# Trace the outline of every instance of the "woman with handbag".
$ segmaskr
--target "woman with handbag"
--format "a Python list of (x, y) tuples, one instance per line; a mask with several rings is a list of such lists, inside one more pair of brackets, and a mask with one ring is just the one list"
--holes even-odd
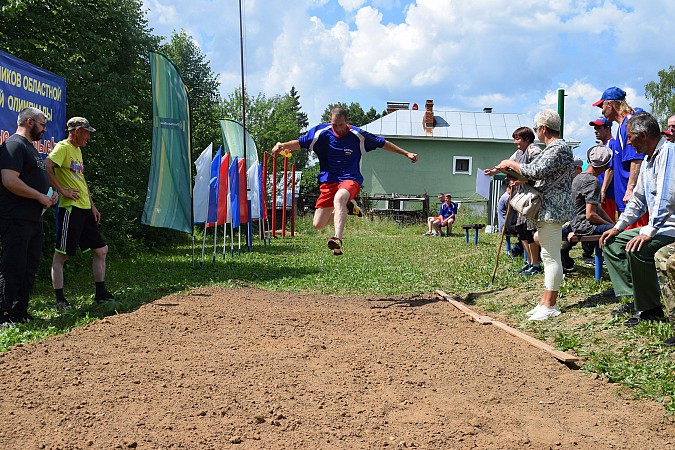
[[(560, 252), (561, 246), (561, 228), (573, 215), (573, 208), (570, 194), (574, 160), (571, 148), (560, 136), (561, 118), (554, 110), (543, 110), (536, 115), (534, 130), (538, 139), (547, 146), (538, 157), (530, 163), (520, 163), (510, 160), (503, 160), (497, 168), (511, 170), (535, 183), (532, 201), (541, 203), (536, 218), (542, 258), (544, 265), (544, 290), (539, 304), (526, 314), (530, 320), (543, 320), (558, 316), (560, 312), (556, 305), (557, 298), (563, 274)], [(526, 214), (533, 214), (533, 210), (528, 210)]]

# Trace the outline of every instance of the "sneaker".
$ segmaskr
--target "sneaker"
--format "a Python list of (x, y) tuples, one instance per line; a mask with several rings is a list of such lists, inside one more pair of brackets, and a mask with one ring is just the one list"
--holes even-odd
[(674, 336), (665, 340), (663, 343), (666, 346), (675, 346), (675, 336)]
[(428, 232), (423, 233), (423, 236), (432, 236), (433, 234), (433, 232), (426, 231)]
[(559, 316), (562, 312), (556, 306), (548, 307), (544, 305), (540, 305), (539, 310), (535, 312), (532, 316), (530, 316), (528, 320), (535, 321), (540, 321)]
[(342, 240), (336, 237), (332, 237), (327, 241), (328, 248), (332, 250), (334, 255), (338, 256), (343, 254), (342, 249)]
[(538, 264), (533, 264), (527, 269), (522, 272), (522, 275), (529, 276), (535, 275), (543, 272), (543, 268)]
[(611, 314), (617, 316), (615, 315), (633, 314), (635, 311), (635, 307), (633, 302), (631, 302), (623, 305), (616, 309), (611, 311)]
[(595, 258), (591, 257), (589, 258), (582, 258), (582, 263), (587, 266), (592, 267), (596, 266), (595, 265)]
[(363, 213), (360, 207), (356, 204), (355, 200), (350, 200), (347, 204), (348, 215), (354, 215), (358, 217), (363, 217)]
[(115, 298), (113, 294), (106, 290), (99, 295), (95, 295), (94, 300), (95, 302), (100, 303), (114, 300)]
[(564, 274), (568, 274), (576, 272), (576, 268), (573, 266), (571, 267), (563, 267), (563, 272)]
[(604, 297), (616, 297), (614, 289), (611, 289), (603, 291), (602, 290), (601, 295)]
[(526, 263), (521, 268), (516, 271), (516, 272), (520, 274), (525, 272), (525, 271), (530, 269), (531, 265), (532, 264)]
[(70, 303), (65, 299), (61, 300), (56, 302), (56, 306), (57, 310), (59, 310), (66, 309), (71, 307)]
[(539, 310), (543, 305), (541, 304), (537, 304), (535, 307), (525, 313), (525, 316), (529, 318), (530, 317), (537, 313)]

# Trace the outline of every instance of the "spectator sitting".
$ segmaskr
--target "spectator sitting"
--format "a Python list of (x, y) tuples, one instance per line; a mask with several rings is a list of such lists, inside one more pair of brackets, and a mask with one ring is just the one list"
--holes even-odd
[(432, 223), (439, 220), (440, 213), (440, 209), (444, 203), (445, 199), (445, 197), (443, 193), (438, 194), (439, 208), (439, 216), (433, 216), (427, 217), (427, 219), (428, 231), (422, 235), (429, 236), (435, 235), (434, 234), (433, 226)]
[(562, 233), (564, 242), (561, 249), (561, 257), (564, 273), (574, 272), (574, 262), (569, 253), (575, 243), (568, 240), (570, 234), (579, 236), (600, 235), (614, 226), (614, 222), (600, 206), (601, 200), (601, 185), (598, 178), (609, 166), (612, 158), (612, 150), (602, 145), (597, 145), (590, 148), (587, 153), (588, 166), (585, 171), (574, 177), (571, 188), (572, 199), (575, 215), (568, 225), (563, 226)]
[(458, 206), (456, 202), (451, 202), (452, 198), (451, 194), (446, 194), (444, 198), (444, 203), (440, 205), (439, 212), (439, 216), (432, 219), (436, 219), (429, 222), (430, 232), (425, 233), (425, 235), (442, 236), (443, 234), (441, 230), (442, 227), (448, 227), (448, 235), (450, 235), (452, 231), (452, 225), (455, 221)]

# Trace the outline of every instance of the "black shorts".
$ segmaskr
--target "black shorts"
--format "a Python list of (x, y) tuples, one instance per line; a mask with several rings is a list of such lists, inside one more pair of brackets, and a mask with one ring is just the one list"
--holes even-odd
[(517, 224), (515, 228), (518, 236), (519, 241), (524, 241), (530, 244), (534, 242), (534, 230), (529, 230), (526, 223), (521, 223), (523, 224), (518, 225)]
[(75, 255), (78, 246), (84, 251), (101, 248), (107, 245), (100, 234), (91, 209), (82, 209), (71, 206), (68, 207), (60, 207), (58, 211), (58, 218), (55, 249), (57, 252), (71, 256)]

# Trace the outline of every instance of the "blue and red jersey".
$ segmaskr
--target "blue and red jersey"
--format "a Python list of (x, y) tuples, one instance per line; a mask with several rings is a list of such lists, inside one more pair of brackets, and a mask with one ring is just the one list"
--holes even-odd
[(363, 154), (385, 145), (385, 139), (374, 135), (355, 126), (349, 126), (348, 131), (345, 135), (339, 137), (333, 132), (331, 123), (318, 125), (312, 128), (303, 136), (299, 138), (300, 148), (308, 149), (316, 154), (319, 160), (320, 171), (317, 177), (319, 183), (337, 183), (347, 180), (353, 180), (360, 184), (363, 184), (363, 177), (360, 171), (360, 161)]

